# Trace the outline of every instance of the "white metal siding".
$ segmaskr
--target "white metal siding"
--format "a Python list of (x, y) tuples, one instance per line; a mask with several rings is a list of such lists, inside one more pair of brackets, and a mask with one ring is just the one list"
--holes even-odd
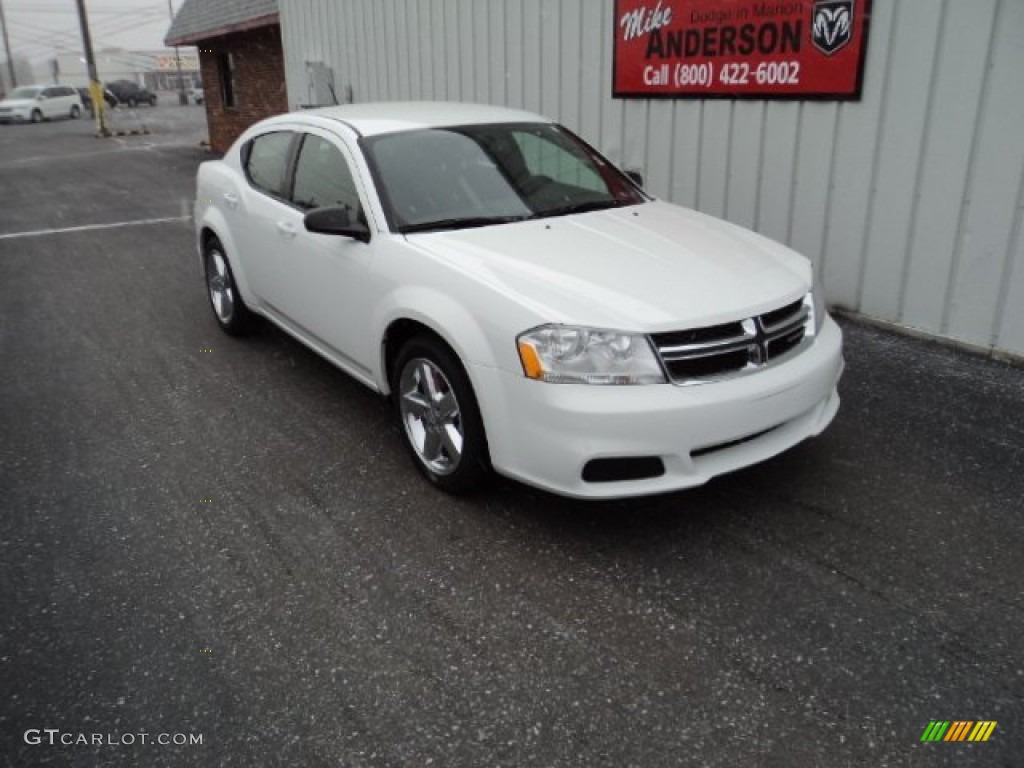
[(433, 99), (486, 102), (525, 108), (554, 117), (585, 137), (622, 166), (644, 170), (652, 194), (732, 220), (789, 244), (815, 260), (831, 303), (871, 316), (978, 345), (1024, 354), (1024, 0), (874, 0), (863, 95), (859, 103), (695, 100), (618, 100), (611, 98), (613, 10), (612, 0), (280, 0), (289, 102), (294, 106), (309, 102), (307, 62), (320, 61), (333, 68), (339, 100), (350, 87), (354, 100)]

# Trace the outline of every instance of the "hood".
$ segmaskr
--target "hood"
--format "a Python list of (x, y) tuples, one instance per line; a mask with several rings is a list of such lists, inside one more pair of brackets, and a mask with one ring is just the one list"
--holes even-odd
[(19, 109), (29, 107), (37, 103), (36, 99), (3, 99), (0, 103), (0, 107)]
[(407, 235), (408, 242), (533, 310), (540, 321), (648, 332), (712, 325), (774, 310), (804, 295), (812, 286), (810, 261), (787, 248), (747, 230), (709, 216), (663, 202), (653, 202), (638, 206), (472, 229)]

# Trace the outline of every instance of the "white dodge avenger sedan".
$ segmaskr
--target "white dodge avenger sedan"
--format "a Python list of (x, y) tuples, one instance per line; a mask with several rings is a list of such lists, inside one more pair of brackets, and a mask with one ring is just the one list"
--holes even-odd
[(537, 115), (495, 107), (447, 103), (383, 103), (326, 108), (273, 117), (247, 130), (221, 160), (203, 163), (198, 174), (195, 217), (199, 252), (214, 316), (226, 333), (241, 334), (256, 315), (263, 316), (346, 372), (391, 400), (408, 449), (425, 477), (446, 491), (463, 492), (482, 484), (491, 470), (555, 493), (582, 498), (625, 497), (687, 488), (773, 456), (822, 431), (838, 412), (837, 382), (843, 367), (840, 330), (826, 313), (807, 258), (747, 230), (653, 198), (570, 130)]

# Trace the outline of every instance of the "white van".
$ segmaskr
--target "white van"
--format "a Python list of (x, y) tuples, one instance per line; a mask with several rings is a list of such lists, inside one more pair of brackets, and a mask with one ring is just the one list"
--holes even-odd
[(71, 86), (57, 85), (35, 85), (16, 88), (0, 103), (0, 122), (39, 122), (43, 120), (61, 117), (77, 118), (82, 114), (83, 106), (79, 93)]

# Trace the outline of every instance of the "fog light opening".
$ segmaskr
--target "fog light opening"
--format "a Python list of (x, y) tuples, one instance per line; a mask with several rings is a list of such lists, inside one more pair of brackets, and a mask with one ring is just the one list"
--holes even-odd
[(661, 457), (624, 457), (620, 458), (610, 458), (594, 459), (588, 462), (583, 468), (582, 477), (583, 481), (593, 483), (631, 481), (649, 479), (659, 477), (665, 474), (665, 468)]

